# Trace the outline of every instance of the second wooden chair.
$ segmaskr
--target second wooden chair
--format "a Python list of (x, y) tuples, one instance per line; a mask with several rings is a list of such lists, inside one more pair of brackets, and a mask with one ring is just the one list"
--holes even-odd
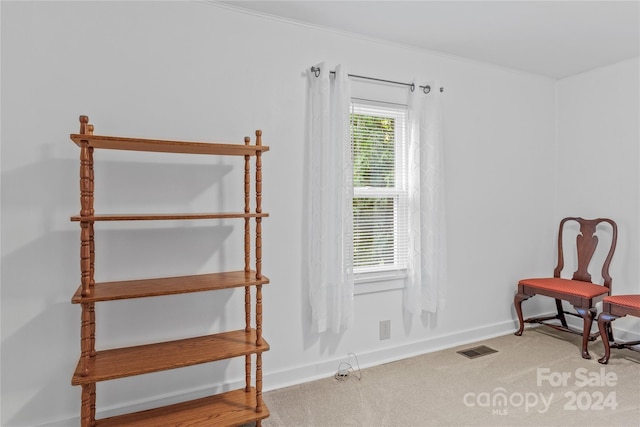
[(603, 303), (603, 309), (598, 318), (598, 325), (600, 334), (603, 341), (605, 352), (604, 356), (597, 361), (600, 363), (607, 364), (610, 357), (610, 348), (625, 348), (637, 351), (640, 351), (636, 346), (640, 345), (640, 340), (624, 342), (614, 340), (611, 324), (614, 320), (627, 315), (640, 317), (640, 295), (617, 295), (604, 298)]

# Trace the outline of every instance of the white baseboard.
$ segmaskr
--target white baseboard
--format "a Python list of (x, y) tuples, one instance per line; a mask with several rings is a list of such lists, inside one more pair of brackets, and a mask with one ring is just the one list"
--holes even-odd
[[(440, 350), (512, 333), (516, 330), (514, 321), (510, 320), (505, 322), (462, 331), (453, 334), (431, 337), (426, 339), (378, 349), (364, 353), (357, 353), (357, 357), (362, 369), (408, 358)], [(264, 377), (265, 391), (273, 390), (333, 376), (341, 363), (349, 360), (349, 356), (345, 354), (316, 363), (301, 365), (274, 372), (266, 373)], [(349, 363), (353, 364), (353, 358)]]

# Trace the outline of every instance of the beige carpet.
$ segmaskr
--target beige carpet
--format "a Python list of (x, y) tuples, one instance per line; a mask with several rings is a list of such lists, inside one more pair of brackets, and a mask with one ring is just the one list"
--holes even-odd
[[(508, 335), (468, 345), (432, 353), (363, 370), (361, 381), (352, 373), (343, 382), (330, 378), (264, 393), (264, 400), (272, 415), (262, 423), (264, 427), (337, 426), (640, 426), (640, 353), (629, 350), (612, 350), (612, 358), (605, 367), (595, 360), (604, 353), (601, 341), (589, 344), (593, 360), (581, 359), (579, 349), (579, 337), (543, 327), (528, 330), (520, 337)], [(469, 359), (455, 352), (483, 344), (498, 351), (475, 359)]]

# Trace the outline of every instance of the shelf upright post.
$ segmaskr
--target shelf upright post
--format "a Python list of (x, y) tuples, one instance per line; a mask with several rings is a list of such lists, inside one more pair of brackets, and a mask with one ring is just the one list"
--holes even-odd
[[(81, 141), (80, 148), (80, 197), (81, 209), (80, 213), (81, 219), (81, 272), (82, 296), (90, 296), (92, 291), (91, 285), (92, 277), (92, 262), (91, 255), (94, 248), (93, 239), (93, 222), (85, 218), (94, 215), (94, 196), (93, 192), (94, 188), (93, 157), (93, 147), (90, 147), (88, 141)], [(88, 125), (88, 116), (80, 116), (80, 133), (89, 135), (89, 129), (93, 125)]]
[[(262, 412), (262, 352), (258, 352), (256, 355), (256, 412)], [(257, 285), (257, 289), (256, 304), (257, 304), (256, 315), (261, 321), (262, 313), (262, 296), (261, 289), (262, 285)], [(257, 336), (261, 336), (258, 333)], [(261, 337), (260, 342), (262, 343)]]
[[(262, 279), (262, 217), (256, 216), (256, 238), (255, 245), (256, 279)], [(262, 158), (262, 154), (261, 150), (256, 150), (256, 180), (255, 184), (256, 200), (256, 214), (262, 213)], [(258, 284), (256, 287), (256, 345), (262, 345), (262, 285)], [(256, 146), (260, 147), (262, 144), (262, 130), (256, 130)]]
[[(81, 243), (80, 255), (81, 263), (81, 276), (82, 296), (86, 297), (92, 294), (95, 283), (94, 275), (95, 259), (94, 221), (86, 218), (94, 215), (94, 184), (93, 147), (89, 146), (88, 141), (81, 141), (80, 148), (80, 163)], [(95, 303), (81, 303), (82, 310), (81, 317), (81, 348), (80, 369), (81, 375), (85, 376), (89, 374), (89, 367), (90, 359), (95, 356)], [(96, 390), (95, 383), (91, 383), (82, 386), (81, 408), (81, 423), (83, 427), (92, 426), (95, 422)], [(93, 135), (93, 125), (89, 124), (89, 117), (82, 115), (80, 119), (80, 134), (87, 135)]]
[[(250, 273), (250, 253), (251, 251), (250, 220), (249, 216), (245, 216), (244, 221), (244, 270), (247, 277)], [(244, 155), (244, 213), (248, 215), (250, 212), (250, 183), (251, 179), (250, 174), (250, 155)], [(251, 291), (250, 286), (245, 286), (245, 332), (249, 333), (251, 329)], [(251, 387), (251, 355), (245, 355), (245, 391), (249, 392)], [(244, 143), (247, 147), (250, 143), (250, 137), (244, 137)]]
[[(255, 181), (256, 203), (256, 214), (262, 213), (262, 150), (256, 150), (256, 174)], [(256, 271), (256, 279), (262, 279), (262, 217), (256, 216), (256, 239), (255, 243)], [(262, 284), (256, 285), (256, 346), (262, 345)], [(256, 412), (262, 412), (262, 352), (256, 353)], [(262, 146), (262, 130), (256, 130), (256, 147)]]
[[(262, 150), (256, 150), (256, 175), (255, 179), (256, 205), (256, 213), (262, 213), (262, 208), (261, 204), (262, 200)], [(262, 218), (258, 216), (256, 219), (256, 279), (262, 279), (262, 240), (261, 236), (262, 232)], [(262, 146), (262, 130), (256, 130), (256, 146)]]

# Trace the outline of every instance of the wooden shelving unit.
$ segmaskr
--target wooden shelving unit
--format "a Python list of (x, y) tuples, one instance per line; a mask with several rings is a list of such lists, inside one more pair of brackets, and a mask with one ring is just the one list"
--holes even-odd
[[(70, 136), (80, 149), (80, 188), (81, 210), (79, 215), (71, 217), (71, 221), (81, 223), (81, 246), (80, 253), (81, 283), (71, 300), (81, 306), (81, 353), (71, 384), (82, 386), (81, 409), (81, 427), (106, 426), (237, 426), (253, 422), (258, 426), (270, 413), (262, 401), (262, 352), (269, 350), (269, 346), (262, 336), (262, 286), (270, 282), (262, 273), (262, 219), (269, 215), (262, 212), (262, 153), (270, 149), (261, 142), (261, 131), (256, 131), (256, 142), (252, 146), (247, 136), (242, 144), (228, 144), (147, 139), (93, 135), (93, 127), (86, 116), (80, 116), (80, 133)], [(94, 214), (94, 149), (107, 149), (207, 155), (238, 156), (244, 158), (244, 212), (223, 213), (127, 214)], [(94, 223), (104, 221), (211, 220), (218, 219), (244, 219), (244, 270), (185, 276), (96, 283), (94, 277), (95, 262)], [(244, 288), (244, 307), (245, 329), (131, 347), (96, 350), (95, 304), (104, 302), (147, 297), (164, 297), (185, 293), (212, 291), (231, 288)], [(233, 358), (245, 357), (245, 388), (216, 395), (144, 411), (96, 420), (96, 382), (105, 381)], [(255, 158), (255, 210), (251, 210), (251, 158)], [(255, 257), (253, 269), (251, 265), (251, 239), (255, 241)], [(255, 221), (255, 230), (251, 233), (251, 221)], [(255, 301), (251, 296), (255, 287)], [(255, 354), (255, 366), (251, 361)]]

